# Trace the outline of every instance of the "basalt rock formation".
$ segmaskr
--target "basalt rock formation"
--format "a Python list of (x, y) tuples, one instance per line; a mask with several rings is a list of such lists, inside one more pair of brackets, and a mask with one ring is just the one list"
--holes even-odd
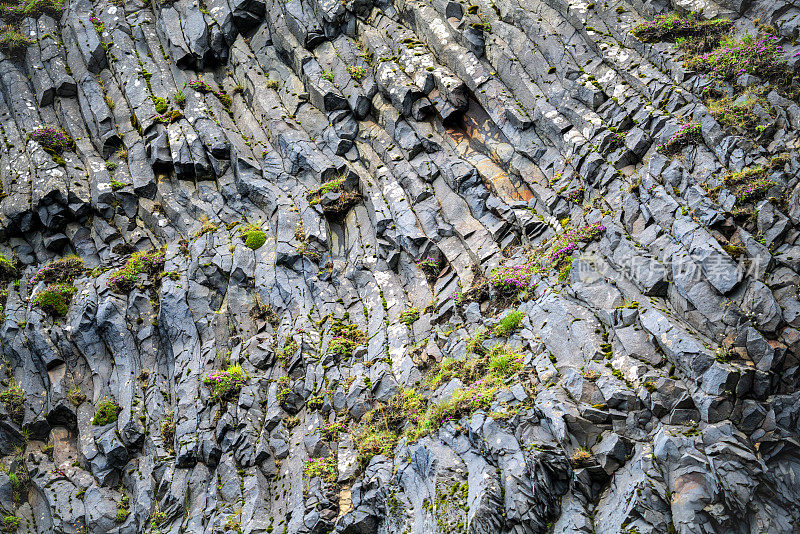
[(0, 39), (0, 263), (3, 361), (0, 371), (0, 526), (4, 532), (49, 533), (525, 534), (544, 533), (795, 533), (800, 527), (800, 162), (799, 6), (784, 1), (499, 0), (152, 0), (12, 0), (3, 5)]

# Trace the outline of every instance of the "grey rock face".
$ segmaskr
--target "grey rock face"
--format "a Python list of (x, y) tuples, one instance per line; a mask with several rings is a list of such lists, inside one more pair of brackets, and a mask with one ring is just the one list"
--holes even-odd
[[(634, 27), (672, 8), (665, 2), (498, 1), (490, 2), (332, 0), (163, 2), (65, 0), (63, 11), (27, 1), (22, 20), (12, 14), (15, 0), (0, 18), (31, 42), (0, 46), (0, 347), (0, 530), (30, 533), (298, 534), (794, 533), (800, 523), (800, 202), (797, 86), (790, 75), (762, 78), (759, 69), (717, 80), (691, 69), (676, 39), (641, 41)], [(673, 8), (733, 19), (732, 38), (774, 32), (790, 70), (797, 67), (798, 6), (732, 0)], [(697, 123), (686, 143), (665, 147), (689, 120)], [(729, 121), (742, 113), (757, 126), (744, 131)]]

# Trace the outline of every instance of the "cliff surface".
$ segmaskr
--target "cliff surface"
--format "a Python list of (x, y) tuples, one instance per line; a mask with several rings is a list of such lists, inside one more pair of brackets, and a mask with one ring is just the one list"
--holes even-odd
[(800, 7), (780, 0), (660, 1), (488, 0), (216, 0), (143, 3), (139, 0), (33, 0), (4, 4), (0, 40), (0, 263), (3, 364), (0, 368), (0, 527), (10, 533), (286, 533), (290, 534), (795, 533), (800, 527), (800, 299), (800, 196), (798, 38)]

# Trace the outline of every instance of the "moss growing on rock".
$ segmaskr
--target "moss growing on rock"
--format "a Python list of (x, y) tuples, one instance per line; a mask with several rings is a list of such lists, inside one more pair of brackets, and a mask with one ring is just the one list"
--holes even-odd
[(32, 304), (53, 316), (65, 316), (68, 312), (72, 296), (76, 293), (76, 288), (69, 284), (51, 284), (38, 293), (33, 299)]
[(250, 224), (243, 227), (240, 231), (240, 235), (246, 246), (254, 250), (259, 249), (266, 241), (266, 234), (259, 226)]
[(120, 405), (115, 400), (107, 398), (104, 398), (98, 405), (94, 416), (92, 420), (92, 425), (99, 426), (104, 426), (116, 422), (122, 409)]
[(21, 424), (24, 416), (24, 406), (25, 394), (20, 385), (12, 382), (8, 389), (0, 393), (0, 400), (10, 418), (18, 424)]

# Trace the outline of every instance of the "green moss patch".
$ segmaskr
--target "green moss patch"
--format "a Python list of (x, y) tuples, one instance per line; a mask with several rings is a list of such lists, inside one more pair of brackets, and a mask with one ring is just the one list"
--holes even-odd
[(92, 420), (92, 425), (99, 426), (104, 426), (116, 422), (122, 410), (121, 406), (114, 399), (104, 398), (98, 405), (94, 416)]
[(34, 298), (32, 302), (33, 306), (39, 307), (44, 311), (53, 316), (65, 316), (68, 312), (71, 300), (76, 291), (75, 287), (69, 284), (51, 284), (38, 293)]

